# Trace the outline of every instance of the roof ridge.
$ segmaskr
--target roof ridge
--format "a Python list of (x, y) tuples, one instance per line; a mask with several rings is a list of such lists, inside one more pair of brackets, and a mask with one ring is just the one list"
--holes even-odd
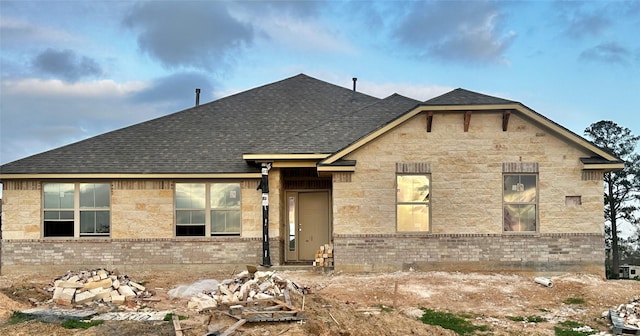
[[(343, 119), (347, 117), (352, 116), (363, 111), (363, 110), (371, 108), (377, 105), (386, 103), (392, 98), (401, 98), (414, 101), (416, 103), (416, 107), (421, 101), (411, 98), (395, 93), (387, 97), (371, 103), (367, 105), (344, 114), (340, 116), (340, 118), (333, 120), (338, 120)], [(326, 124), (317, 124), (316, 126), (310, 127), (283, 139), (290, 139), (313, 130), (321, 128), (326, 126)], [(414, 108), (415, 106), (402, 112), (400, 115), (404, 114)], [(380, 127), (371, 130), (366, 134), (373, 132)], [(387, 122), (388, 123), (398, 118), (397, 117)]]
[(455, 89), (430, 99), (423, 102), (423, 105), (481, 105), (504, 104), (519, 103), (519, 102), (499, 97), (473, 91), (462, 88), (457, 88)]
[[(354, 91), (356, 93), (370, 97), (378, 99), (378, 101), (373, 102), (360, 108), (357, 108), (345, 114), (341, 115), (339, 119), (352, 115), (364, 109), (368, 108), (377, 104), (381, 102), (386, 98), (382, 99), (365, 94), (360, 92)], [(299, 136), (312, 130), (324, 127), (326, 123), (319, 123), (313, 126), (303, 129), (284, 138), (284, 140), (293, 138)], [(327, 83), (339, 87), (341, 86), (329, 83)], [(331, 119), (325, 119), (328, 121)], [(350, 89), (344, 88), (348, 90)]]

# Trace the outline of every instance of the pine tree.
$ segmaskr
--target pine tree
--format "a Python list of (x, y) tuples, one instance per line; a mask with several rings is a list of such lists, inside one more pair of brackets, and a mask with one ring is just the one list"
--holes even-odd
[(606, 232), (607, 246), (610, 246), (612, 259), (610, 273), (612, 278), (618, 278), (620, 257), (619, 245), (620, 241), (618, 236), (620, 225), (624, 223), (636, 226), (639, 222), (639, 217), (637, 212), (640, 208), (638, 204), (640, 200), (640, 155), (635, 152), (636, 143), (640, 140), (640, 136), (634, 136), (628, 128), (622, 127), (611, 121), (600, 121), (589, 126), (584, 132), (587, 137), (591, 138), (594, 144), (612, 153), (625, 162), (624, 170), (605, 172), (604, 181), (605, 224), (609, 226)]

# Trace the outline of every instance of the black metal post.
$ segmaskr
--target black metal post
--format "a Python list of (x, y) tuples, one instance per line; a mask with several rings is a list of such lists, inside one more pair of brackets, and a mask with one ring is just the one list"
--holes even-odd
[(262, 190), (262, 208), (263, 230), (263, 251), (262, 255), (263, 257), (262, 266), (269, 267), (271, 266), (270, 254), (269, 241), (269, 232), (268, 228), (269, 224), (269, 205), (268, 196), (269, 192), (268, 181), (268, 174), (271, 167), (271, 163), (262, 163), (262, 167), (261, 171), (262, 175), (260, 184), (258, 188)]

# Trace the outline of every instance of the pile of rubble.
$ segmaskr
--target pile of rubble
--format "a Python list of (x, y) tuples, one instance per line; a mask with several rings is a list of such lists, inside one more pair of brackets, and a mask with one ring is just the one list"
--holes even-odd
[(80, 305), (89, 306), (97, 304), (108, 304), (121, 305), (127, 302), (132, 302), (139, 298), (148, 298), (152, 296), (152, 293), (148, 292), (144, 286), (131, 280), (125, 275), (121, 275), (116, 271), (110, 271), (101, 268), (93, 270), (73, 272), (71, 271), (54, 281), (51, 287), (45, 289), (53, 293), (53, 302), (59, 305), (68, 306)]
[(215, 308), (220, 304), (224, 304), (229, 305), (241, 302), (249, 302), (259, 300), (277, 299), (284, 296), (289, 301), (288, 297), (290, 292), (294, 292), (300, 294), (304, 294), (309, 290), (300, 286), (292, 281), (282, 278), (273, 271), (258, 271), (254, 272), (244, 271), (236, 275), (233, 279), (223, 280), (217, 287), (210, 290), (205, 290), (191, 298), (187, 308), (201, 311), (210, 308)]
[(331, 268), (334, 266), (333, 249), (333, 244), (331, 243), (329, 244), (325, 244), (319, 248), (316, 252), (315, 257), (313, 264), (314, 267)]
[(629, 329), (640, 330), (640, 296), (636, 296), (631, 299), (628, 304), (622, 304), (618, 306), (615, 310), (610, 311), (612, 321), (615, 327), (625, 329)]

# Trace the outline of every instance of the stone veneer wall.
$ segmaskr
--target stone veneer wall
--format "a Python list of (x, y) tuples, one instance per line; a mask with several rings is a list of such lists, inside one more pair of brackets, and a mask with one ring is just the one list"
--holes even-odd
[[(397, 270), (415, 264), (417, 268), (440, 270), (576, 270), (604, 274), (604, 227), (603, 183), (601, 174), (584, 174), (580, 158), (592, 155), (516, 114), (511, 115), (507, 131), (502, 131), (502, 114), (490, 112), (473, 113), (468, 132), (464, 132), (464, 113), (444, 112), (433, 115), (432, 132), (426, 132), (426, 115), (418, 115), (344, 157), (357, 162), (355, 172), (333, 174), (333, 223), (335, 263), (337, 269), (348, 271)], [(524, 233), (503, 232), (503, 181), (504, 167), (521, 165), (538, 167), (538, 206), (537, 231)], [(430, 174), (430, 231), (413, 235), (396, 231), (396, 173), (403, 165), (420, 167)], [(567, 198), (579, 198), (581, 202), (568, 202)]]
[[(432, 132), (426, 132), (426, 116), (419, 115), (348, 155), (345, 159), (357, 161), (356, 170), (348, 180), (333, 178), (333, 192), (334, 234), (356, 234), (365, 233), (388, 234), (396, 233), (396, 164), (401, 163), (427, 163), (431, 171), (430, 209), (431, 223), (430, 232), (436, 234), (502, 234), (503, 205), (502, 201), (503, 163), (535, 163), (539, 166), (538, 181), (538, 233), (604, 233), (603, 180), (583, 179), (580, 158), (592, 155), (569, 144), (513, 114), (510, 119), (508, 131), (502, 132), (502, 115), (498, 113), (473, 113), (468, 133), (463, 131), (463, 113), (434, 114)], [(580, 196), (582, 204), (575, 206), (564, 203), (567, 196)]]
[[(58, 268), (63, 271), (75, 268), (98, 267), (117, 267), (122, 270), (129, 268), (142, 269), (188, 268), (231, 267), (262, 263), (262, 223), (261, 192), (256, 190), (259, 180), (236, 180), (241, 182), (242, 232), (240, 237), (217, 237), (175, 238), (174, 223), (174, 187), (176, 180), (110, 180), (112, 190), (111, 203), (111, 236), (107, 238), (76, 238), (72, 239), (42, 238), (41, 181), (8, 180), (3, 182), (3, 217), (0, 274), (27, 272), (37, 272)], [(272, 185), (270, 201), (270, 252), (272, 265), (280, 265), (283, 259), (280, 232), (280, 196), (279, 191), (280, 177), (279, 170), (269, 178)], [(200, 180), (208, 183), (216, 180)]]
[(41, 199), (40, 182), (31, 180), (23, 181), (14, 181), (8, 180), (3, 182), (2, 231), (2, 239), (36, 239), (41, 237), (41, 225), (40, 221), (41, 215)]
[(459, 271), (463, 272), (486, 271), (534, 272), (540, 273), (567, 272), (583, 272), (604, 275), (604, 237), (600, 234), (556, 234), (522, 235), (464, 234), (405, 235), (363, 234), (361, 235), (334, 235), (334, 257), (335, 269), (339, 271), (356, 272), (394, 271), (411, 269), (425, 271)]
[[(121, 271), (134, 270), (184, 270), (197, 271), (224, 269), (242, 269), (247, 264), (259, 265), (262, 261), (262, 241), (258, 238), (225, 237), (213, 239), (198, 238), (144, 239), (108, 239), (54, 240), (35, 239), (25, 240), (2, 240), (2, 274), (36, 273), (58, 271), (62, 272), (72, 269), (82, 269), (98, 267), (116, 268)], [(270, 239), (270, 252), (273, 265), (279, 265), (280, 253), (283, 243), (279, 238)]]

